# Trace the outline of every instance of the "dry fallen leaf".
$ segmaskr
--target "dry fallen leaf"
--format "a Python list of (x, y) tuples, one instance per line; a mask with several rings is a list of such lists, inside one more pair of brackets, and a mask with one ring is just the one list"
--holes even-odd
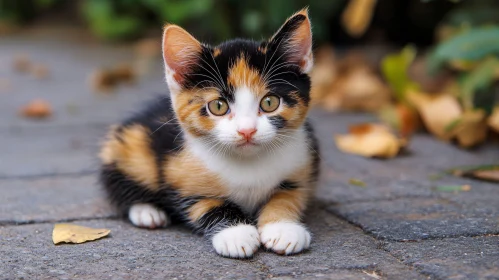
[(26, 105), (21, 108), (20, 107), (19, 114), (21, 115), (28, 118), (34, 118), (41, 119), (46, 118), (52, 115), (52, 110), (51, 106), (47, 101), (40, 99), (35, 99)]
[(342, 15), (342, 23), (346, 30), (349, 34), (355, 37), (359, 37), (363, 35), (368, 27), (368, 26), (371, 21), (375, 5), (377, 0), (351, 0)]
[(401, 148), (405, 146), (405, 141), (396, 137), (386, 126), (377, 124), (358, 124), (360, 125), (351, 126), (349, 130), (349, 134), (335, 136), (336, 146), (343, 152), (356, 154), (368, 157), (391, 158), (396, 156), (399, 152)]
[(111, 71), (104, 69), (97, 69), (89, 75), (88, 82), (90, 87), (96, 92), (106, 92), (108, 93), (113, 91), (117, 85), (118, 82)]
[(18, 54), (14, 59), (13, 64), (14, 71), (15, 70), (19, 72), (28, 72), (31, 66), (31, 62), (27, 55), (22, 54)]
[(456, 168), (446, 171), (456, 176), (463, 177), (467, 177), (487, 181), (495, 182), (499, 182), (499, 165), (483, 165), (479, 166), (460, 168)]
[(468, 111), (464, 112), (451, 132), (456, 137), (458, 142), (460, 146), (465, 148), (472, 147), (485, 141), (487, 136), (487, 132), (486, 115), (483, 110), (476, 110), (472, 111)]
[(440, 192), (456, 192), (454, 193), (461, 192), (467, 192), (471, 190), (471, 186), (469, 185), (445, 185), (441, 186), (438, 186), (434, 187), (434, 190)]
[(399, 103), (400, 104), (390, 105), (386, 106), (377, 113), (382, 121), (388, 124), (399, 132), (402, 137), (408, 137), (414, 133), (420, 127), (420, 123), (419, 118), (416, 111), (412, 108), (405, 104)]
[(120, 64), (113, 69), (111, 74), (113, 75), (115, 80), (118, 82), (123, 82), (129, 84), (133, 84), (136, 80), (136, 75), (133, 68), (128, 64), (124, 63)]
[(107, 229), (98, 229), (92, 228), (71, 224), (55, 224), (52, 236), (53, 244), (66, 243), (73, 243), (77, 244), (95, 240), (99, 239), (106, 236), (111, 232)]
[(31, 66), (29, 70), (32, 75), (36, 78), (39, 79), (46, 79), (49, 75), (49, 70), (45, 65), (41, 64), (35, 64)]
[(461, 117), (462, 113), (461, 107), (456, 97), (449, 94), (431, 95), (410, 90), (407, 95), (408, 100), (413, 104), (420, 115), (426, 128), (433, 134), (444, 140), (449, 140), (454, 136), (448, 129), (449, 125)]
[(495, 107), (492, 114), (489, 117), (487, 121), (488, 124), (490, 128), (499, 133), (499, 107)]

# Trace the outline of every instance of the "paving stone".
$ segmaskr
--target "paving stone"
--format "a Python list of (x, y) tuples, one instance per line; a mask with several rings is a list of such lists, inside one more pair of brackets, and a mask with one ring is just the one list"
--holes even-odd
[(55, 177), (32, 180), (0, 180), (0, 224), (29, 223), (43, 221), (56, 221), (61, 220), (84, 219), (113, 216), (114, 215), (104, 198), (95, 176), (85, 176), (81, 177), (75, 177), (63, 178)]
[(0, 153), (2, 156), (0, 160), (0, 178), (25, 177), (30, 177), (49, 174), (83, 173), (98, 169), (98, 164), (97, 155), (100, 143), (107, 130), (107, 125), (99, 125), (93, 126), (89, 125), (84, 127), (79, 126), (61, 127), (39, 127), (10, 129), (0, 133)]
[[(103, 67), (112, 67), (120, 63), (133, 63), (134, 56), (131, 46), (126, 44), (114, 45), (98, 45), (83, 38), (66, 33), (63, 41), (53, 34), (47, 34), (28, 37), (24, 35), (0, 38), (1, 49), (0, 54), (0, 77), (9, 81), (11, 89), (7, 92), (0, 92), (3, 97), (0, 106), (0, 127), (37, 127), (45, 125), (106, 124), (118, 121), (140, 104), (144, 100), (156, 94), (166, 92), (166, 86), (164, 82), (161, 57), (152, 66), (151, 75), (145, 77), (135, 86), (121, 87), (113, 94), (94, 94), (88, 83), (88, 76), (96, 69)], [(44, 63), (50, 70), (50, 77), (45, 80), (37, 80), (29, 75), (15, 72), (12, 68), (12, 62), (15, 56), (20, 53), (25, 53), (35, 63)], [(19, 117), (18, 109), (34, 98), (42, 98), (46, 100), (53, 106), (54, 114), (51, 118), (45, 121), (33, 121)]]
[(309, 276), (316, 275), (326, 279), (368, 279), (363, 271), (370, 273), (374, 271), (389, 278), (406, 279), (422, 279), (421, 275), (377, 247), (376, 241), (348, 223), (338, 220), (315, 206), (308, 214), (308, 223), (314, 236), (312, 248), (307, 252), (293, 256), (281, 256), (261, 251), (252, 260), (231, 260), (217, 256), (209, 244), (201, 237), (180, 226), (174, 226), (168, 229), (151, 231), (138, 229), (123, 221), (103, 220), (77, 221), (76, 224), (112, 229), (111, 237), (94, 242), (77, 245), (64, 245), (54, 246), (51, 241), (52, 224), (40, 224), (0, 227), (0, 235), (2, 239), (1, 255), (8, 256), (0, 265), (0, 274), (8, 278), (17, 277), (33, 278), (56, 277), (61, 279), (78, 277), (85, 279), (97, 275), (107, 278), (155, 278), (162, 279), (174, 277), (192, 279), (244, 278), (249, 279), (268, 277), (294, 277), (305, 279)]
[(41, 224), (18, 226), (0, 227), (2, 263), (0, 261), (0, 278), (11, 279), (15, 278), (36, 279), (48, 278), (65, 279), (174, 279), (262, 279), (266, 274), (256, 260), (233, 260), (219, 257), (215, 255), (201, 237), (192, 234), (187, 230), (180, 228), (174, 228), (151, 231), (138, 229), (120, 221), (103, 220), (105, 221), (79, 221), (80, 225), (111, 229), (111, 236), (94, 242), (75, 245), (53, 245), (51, 238), (53, 224)]
[[(347, 132), (349, 124), (377, 121), (372, 115), (354, 113), (340, 113), (332, 114), (317, 110), (311, 112), (311, 118), (315, 126), (321, 147), (322, 169), (321, 183), (319, 184), (318, 193), (320, 198), (328, 201), (342, 203), (354, 201), (360, 201), (386, 199), (392, 199), (402, 197), (431, 197), (435, 195), (429, 190), (436, 183), (429, 179), (435, 174), (456, 166), (493, 163), (499, 158), (499, 149), (494, 145), (485, 145), (473, 151), (467, 151), (438, 140), (432, 136), (423, 134), (414, 136), (411, 140), (408, 153), (389, 160), (374, 159), (343, 153), (334, 144), (333, 135)], [(348, 183), (351, 178), (360, 180), (366, 183), (366, 189)]]
[(307, 214), (306, 224), (310, 227), (313, 237), (313, 241), (310, 250), (302, 254), (291, 256), (282, 257), (271, 254), (264, 254), (260, 255), (261, 259), (268, 268), (269, 273), (275, 276), (283, 276), (291, 275), (304, 277), (308, 273), (321, 273), (332, 277), (331, 270), (353, 270), (358, 272), (363, 270), (371, 272), (376, 270), (378, 274), (383, 275), (389, 279), (419, 279), (422, 277), (406, 266), (400, 264), (399, 261), (377, 247), (377, 242), (372, 238), (363, 234), (361, 230), (351, 225), (332, 216), (325, 211), (315, 207)]
[(450, 200), (442, 198), (400, 198), (402, 199), (356, 203), (330, 206), (328, 210), (362, 227), (364, 231), (371, 234), (377, 238), (402, 241), (459, 236), (472, 236), (484, 234), (499, 234), (499, 204), (491, 205), (485, 211), (481, 208), (476, 208), (470, 205), (456, 203)]
[(384, 248), (405, 263), (414, 267), (422, 273), (434, 279), (499, 279), (499, 236), (490, 236), (468, 237), (451, 238), (440, 240), (429, 240), (408, 243), (392, 242), (387, 243)]

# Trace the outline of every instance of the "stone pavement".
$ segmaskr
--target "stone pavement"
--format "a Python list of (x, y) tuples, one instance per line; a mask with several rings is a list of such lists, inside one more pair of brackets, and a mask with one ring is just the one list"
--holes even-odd
[[(283, 279), (499, 279), (499, 185), (445, 176), (432, 181), (428, 176), (453, 166), (492, 163), (499, 159), (499, 147), (490, 145), (471, 151), (464, 151), (426, 135), (416, 135), (410, 145), (410, 153), (390, 160), (367, 159), (339, 152), (333, 144), (332, 134), (345, 132), (350, 123), (373, 120), (372, 116), (360, 114), (331, 114), (315, 110), (311, 113), (321, 142), (323, 171), (316, 201), (308, 212), (306, 220), (314, 236), (311, 250), (298, 255), (285, 257), (261, 251), (252, 260), (234, 260), (218, 257), (204, 240), (180, 226), (153, 231), (134, 228), (129, 224), (116, 218), (103, 199), (95, 175), (98, 144), (108, 125), (124, 117), (144, 100), (165, 90), (160, 63), (155, 66), (156, 72), (134, 87), (123, 87), (115, 95), (94, 95), (86, 84), (86, 77), (94, 68), (128, 60), (133, 56), (129, 46), (101, 46), (68, 29), (59, 32), (31, 31), (19, 36), (0, 38), (0, 79), (9, 79), (10, 89), (0, 88), (0, 279), (254, 279), (270, 278)], [(98, 241), (77, 245), (53, 245), (51, 239), (53, 223), (69, 221), (82, 225), (112, 229), (111, 236)], [(46, 64), (51, 69), (51, 79), (42, 81), (11, 71), (12, 55), (24, 51), (35, 61)], [(28, 101), (38, 97), (46, 99), (54, 105), (55, 115), (48, 121), (31, 121), (18, 117), (17, 109)], [(446, 193), (434, 191), (434, 185), (470, 184), (470, 192)], [(365, 188), (348, 184), (350, 178), (360, 179), (368, 184)]]

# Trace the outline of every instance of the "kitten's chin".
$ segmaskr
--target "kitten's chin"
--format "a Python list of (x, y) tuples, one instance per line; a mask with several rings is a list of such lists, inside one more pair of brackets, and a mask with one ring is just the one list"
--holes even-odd
[(239, 144), (234, 146), (232, 150), (235, 153), (239, 156), (248, 156), (246, 157), (254, 156), (258, 155), (262, 150), (262, 146), (257, 144), (251, 143), (246, 143), (242, 144)]

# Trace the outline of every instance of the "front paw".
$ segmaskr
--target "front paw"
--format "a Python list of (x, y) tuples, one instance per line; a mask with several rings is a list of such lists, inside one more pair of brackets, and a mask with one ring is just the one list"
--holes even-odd
[(212, 243), (217, 253), (225, 257), (238, 258), (247, 258), (252, 256), (257, 250), (260, 244), (259, 234), (255, 226), (249, 225), (241, 224), (239, 225), (230, 227), (222, 230), (213, 236)]
[(277, 222), (275, 223), (267, 224), (260, 228), (260, 239), (263, 245), (268, 249), (273, 251), (278, 254), (284, 254), (288, 255), (298, 253), (305, 249), (309, 248), (311, 240), (310, 234), (304, 226), (298, 223), (292, 222)]

